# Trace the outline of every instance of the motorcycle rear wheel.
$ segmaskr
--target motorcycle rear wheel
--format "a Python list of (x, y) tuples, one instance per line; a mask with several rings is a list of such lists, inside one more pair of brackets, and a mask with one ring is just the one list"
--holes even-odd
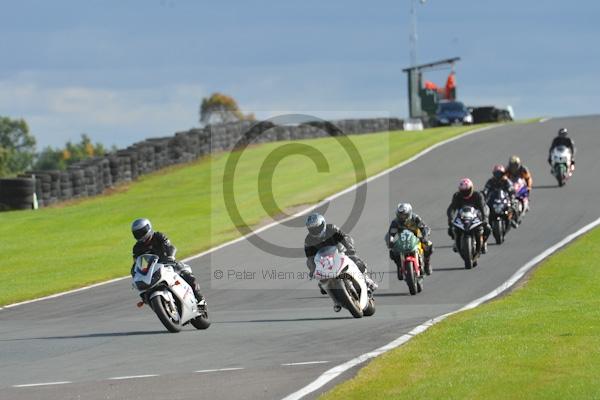
[(209, 328), (211, 324), (211, 323), (208, 317), (208, 311), (205, 304), (204, 309), (204, 310), (201, 315), (191, 320), (190, 321), (191, 325), (195, 328), (199, 330), (204, 330)]
[(375, 312), (375, 302), (373, 298), (369, 298), (369, 300), (367, 306), (363, 311), (363, 316), (372, 316)]

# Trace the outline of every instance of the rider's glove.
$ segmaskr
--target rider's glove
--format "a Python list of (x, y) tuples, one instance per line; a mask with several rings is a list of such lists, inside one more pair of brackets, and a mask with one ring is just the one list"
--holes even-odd
[(168, 256), (167, 259), (168, 262), (170, 262), (174, 263), (175, 261), (175, 257), (173, 256)]

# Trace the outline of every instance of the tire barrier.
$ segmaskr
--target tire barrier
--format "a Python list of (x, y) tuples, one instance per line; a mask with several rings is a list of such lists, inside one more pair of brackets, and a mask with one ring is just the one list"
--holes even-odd
[(0, 210), (20, 210), (33, 209), (35, 204), (36, 180), (29, 178), (22, 177), (18, 178), (4, 179), (0, 180)]
[[(61, 202), (98, 195), (116, 185), (133, 181), (139, 177), (173, 165), (191, 162), (212, 153), (230, 150), (255, 123), (250, 120), (192, 129), (188, 131), (177, 132), (174, 136), (148, 139), (102, 157), (97, 157), (74, 164), (65, 171), (28, 171), (15, 179), (0, 179), (0, 210), (27, 209), (33, 208), (34, 193), (39, 207), (45, 207)], [(309, 125), (273, 126), (258, 138), (256, 143), (325, 137), (329, 134), (316, 122)], [(350, 119), (335, 121), (334, 123), (344, 134), (366, 134), (383, 131), (403, 129), (403, 121), (396, 118), (375, 118), (371, 119)]]

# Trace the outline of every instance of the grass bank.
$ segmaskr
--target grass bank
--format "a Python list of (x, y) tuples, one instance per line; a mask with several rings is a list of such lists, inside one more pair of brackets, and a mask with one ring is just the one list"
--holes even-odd
[(451, 317), (418, 336), (407, 344), (376, 359), (358, 373), (355, 378), (335, 388), (320, 398), (325, 400), (344, 399), (413, 399), (418, 398), (451, 399), (597, 399), (600, 395), (600, 352), (600, 283), (597, 261), (600, 257), (600, 227), (578, 239), (537, 268), (526, 284), (503, 298)]
[[(0, 305), (38, 297), (126, 275), (130, 268), (132, 239), (129, 229), (132, 219), (143, 216), (150, 218), (157, 229), (166, 232), (179, 249), (178, 257), (183, 258), (239, 236), (226, 210), (223, 195), (223, 180), (233, 179), (237, 203), (247, 224), (258, 224), (276, 210), (274, 204), (264, 211), (258, 196), (258, 184), (270, 177), (259, 176), (259, 168), (267, 159), (267, 168), (273, 168), (273, 193), (279, 208), (284, 209), (298, 205), (316, 202), (354, 183), (355, 176), (351, 161), (334, 138), (322, 138), (299, 142), (311, 146), (323, 154), (329, 165), (328, 173), (319, 173), (311, 160), (307, 156), (291, 155), (280, 162), (267, 156), (288, 142), (276, 142), (248, 148), (242, 155), (234, 178), (225, 175), (225, 166), (229, 153), (218, 154), (191, 164), (165, 170), (143, 177), (136, 182), (119, 188), (110, 194), (41, 210), (0, 213), (0, 243), (3, 258), (0, 269)], [(469, 127), (432, 128), (421, 132), (395, 132), (350, 136), (365, 162), (367, 175), (372, 175), (404, 160), (435, 143), (458, 135), (473, 128)]]

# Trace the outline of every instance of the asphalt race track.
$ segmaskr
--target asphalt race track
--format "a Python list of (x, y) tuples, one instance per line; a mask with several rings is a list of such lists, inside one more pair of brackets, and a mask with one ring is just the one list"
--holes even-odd
[[(366, 260), (382, 289), (376, 292), (377, 314), (355, 321), (346, 310), (334, 314), (330, 298), (320, 295), (315, 283), (295, 277), (305, 271), (304, 260), (272, 256), (244, 240), (192, 261), (209, 302), (213, 325), (206, 331), (197, 331), (187, 325), (181, 333), (169, 335), (149, 308), (136, 309), (137, 297), (126, 280), (53, 299), (0, 310), (0, 399), (137, 399), (160, 398), (185, 399), (278, 399), (295, 392), (332, 367), (388, 343), (428, 319), (456, 309), (496, 288), (520, 267), (542, 251), (598, 217), (600, 162), (600, 116), (557, 119), (524, 125), (508, 125), (477, 133), (437, 148), (416, 161), (368, 183), (365, 208), (352, 232), (360, 256)], [(504, 246), (492, 245), (475, 270), (464, 270), (460, 257), (451, 250), (446, 231), (445, 211), (459, 178), (469, 175), (479, 187), (490, 176), (493, 163), (506, 163), (512, 153), (520, 155), (533, 174), (534, 184), (530, 212), (519, 229), (510, 233)], [(423, 293), (411, 297), (404, 282), (397, 281), (382, 240), (397, 201), (409, 201), (432, 228), (436, 251), (433, 257), (434, 274), (426, 279)], [(576, 173), (564, 188), (558, 188), (546, 162), (548, 146), (560, 126), (567, 127), (578, 148)], [(300, 247), (305, 230), (276, 225), (259, 236), (274, 243)], [(326, 213), (327, 221), (342, 224), (354, 199), (354, 191), (333, 200)], [(339, 377), (311, 397), (356, 373), (357, 367)], [(17, 387), (21, 385), (69, 382), (70, 383)], [(218, 270), (223, 272), (222, 279), (211, 278)], [(280, 275), (268, 277), (272, 269)]]

